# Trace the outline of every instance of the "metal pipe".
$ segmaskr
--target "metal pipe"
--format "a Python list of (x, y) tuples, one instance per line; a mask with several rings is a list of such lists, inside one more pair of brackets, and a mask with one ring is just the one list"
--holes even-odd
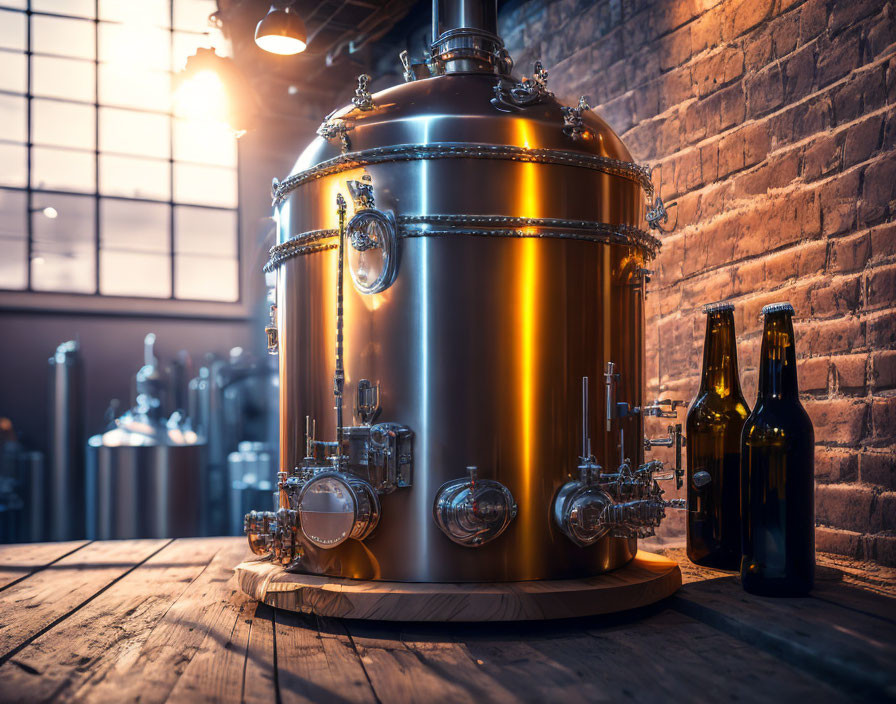
[(342, 466), (343, 418), (344, 366), (343, 357), (343, 296), (345, 229), (346, 201), (340, 192), (336, 197), (339, 222), (339, 235), (337, 273), (336, 341), (336, 361), (334, 377), (334, 394), (336, 398), (336, 440), (337, 444), (336, 453), (338, 467)]
[(433, 38), (433, 43), (437, 42), (445, 32), (456, 29), (475, 29), (482, 30), (492, 35), (497, 35), (497, 0), (433, 0), (432, 24)]
[(50, 399), (51, 442), (50, 455), (50, 508), (51, 512), (50, 535), (51, 540), (69, 540), (82, 538), (85, 534), (84, 505), (85, 501), (83, 429), (83, 368), (78, 341), (69, 341), (59, 345), (54, 356), (49, 359), (51, 392)]

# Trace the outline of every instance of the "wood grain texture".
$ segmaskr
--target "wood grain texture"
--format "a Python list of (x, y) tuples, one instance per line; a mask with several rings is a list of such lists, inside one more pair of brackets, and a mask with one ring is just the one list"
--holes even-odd
[(625, 567), (589, 579), (478, 584), (455, 584), (372, 582), (287, 573), (283, 568), (266, 561), (250, 561), (237, 566), (236, 571), (241, 588), (250, 596), (277, 608), (329, 617), (398, 621), (424, 621), (457, 622), (535, 620), (579, 617), (620, 611), (645, 606), (672, 595), (681, 585), (681, 573), (675, 562), (661, 556), (642, 551)]
[(65, 618), (163, 547), (167, 540), (129, 540), (104, 543), (93, 543), (61, 559), (50, 568), (40, 571), (0, 592), (0, 665), (4, 662), (24, 644), (60, 619)]
[[(894, 698), (891, 684), (896, 600), (881, 595), (890, 588), (875, 574), (871, 591), (853, 586), (863, 575), (851, 564), (845, 572), (825, 565), (817, 592), (807, 599), (763, 600), (743, 593), (733, 575), (683, 563), (686, 583), (673, 598), (632, 610), (571, 619), (448, 623), (333, 619), (272, 608), (243, 594), (232, 566), (249, 556), (243, 540), (236, 537), (165, 542), (110, 580), (111, 565), (121, 570), (130, 543), (92, 543), (47, 568), (25, 575), (0, 595), (21, 594), (31, 580), (40, 585), (20, 607), (9, 601), (0, 620), (21, 620), (25, 639), (0, 667), (0, 702), (259, 702), (360, 704), (418, 702), (653, 702), (671, 699), (710, 704), (723, 700), (813, 702), (882, 701)], [(97, 575), (88, 590), (72, 559), (86, 548)], [(94, 592), (43, 626), (54, 605), (73, 591), (82, 596)], [(38, 629), (29, 626), (32, 612), (38, 615)]]
[(35, 543), (4, 546), (0, 553), (0, 590), (6, 589), (11, 584), (33, 573), (42, 569), (88, 544), (87, 540), (52, 543)]

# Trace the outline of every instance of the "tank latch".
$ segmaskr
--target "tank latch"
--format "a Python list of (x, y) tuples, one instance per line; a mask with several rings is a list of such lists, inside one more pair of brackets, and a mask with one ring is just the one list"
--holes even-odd
[(465, 547), (479, 547), (499, 537), (506, 529), (517, 513), (517, 505), (509, 489), (498, 481), (479, 479), (477, 468), (472, 466), (467, 468), (470, 477), (451, 481), (442, 485), (437, 493), (433, 509), (435, 521), (446, 536), (454, 542)]

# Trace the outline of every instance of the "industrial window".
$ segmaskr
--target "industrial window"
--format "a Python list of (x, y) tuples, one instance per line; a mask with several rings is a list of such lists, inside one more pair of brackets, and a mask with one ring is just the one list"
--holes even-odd
[(217, 7), (213, 0), (0, 0), (0, 289), (218, 301), (239, 300), (237, 149), (235, 136), (226, 125), (181, 118), (172, 106), (172, 88), (177, 74), (197, 48), (214, 46), (220, 54), (226, 49), (219, 32), (209, 26), (208, 17)]

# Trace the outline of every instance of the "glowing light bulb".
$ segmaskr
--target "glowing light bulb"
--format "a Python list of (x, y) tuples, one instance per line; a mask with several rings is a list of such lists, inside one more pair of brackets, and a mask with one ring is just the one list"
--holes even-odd
[(300, 53), (306, 49), (306, 42), (294, 37), (279, 35), (264, 35), (256, 37), (256, 44), (265, 51), (280, 55), (294, 55)]
[(56, 219), (58, 216), (58, 212), (53, 206), (48, 206), (43, 209), (42, 212), (47, 218), (52, 219)]
[(220, 77), (213, 70), (202, 70), (182, 82), (175, 94), (175, 112), (178, 117), (215, 122), (226, 123), (230, 112), (230, 107), (226, 89)]

